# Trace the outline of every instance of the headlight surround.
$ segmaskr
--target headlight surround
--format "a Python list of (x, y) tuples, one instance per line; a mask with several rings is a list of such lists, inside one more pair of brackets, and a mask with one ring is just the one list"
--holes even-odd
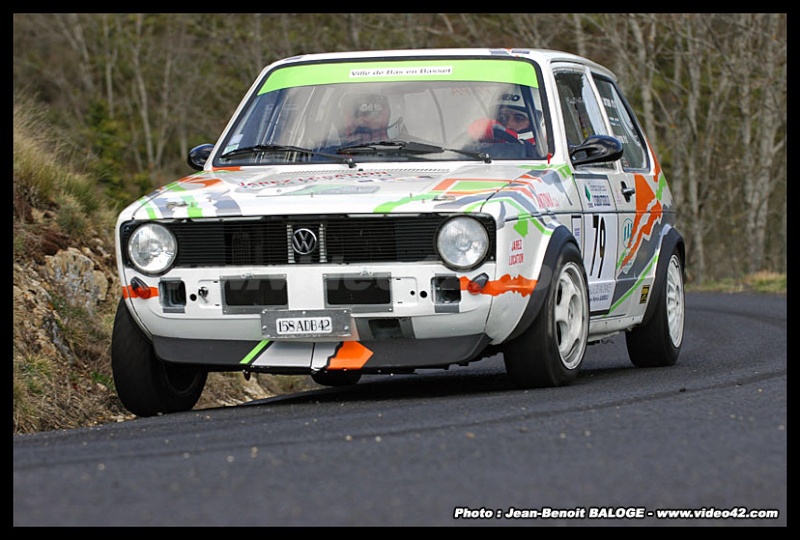
[(450, 268), (456, 270), (467, 270), (475, 267), (482, 263), (488, 252), (490, 244), (486, 228), (476, 219), (466, 216), (461, 216), (450, 219), (443, 224), (438, 233), (436, 242), (437, 250), (443, 261)]
[(147, 274), (159, 274), (168, 270), (175, 260), (177, 253), (177, 242), (173, 234), (165, 226), (155, 223), (145, 223), (137, 228), (131, 235), (128, 242), (127, 251), (129, 259), (138, 270)]

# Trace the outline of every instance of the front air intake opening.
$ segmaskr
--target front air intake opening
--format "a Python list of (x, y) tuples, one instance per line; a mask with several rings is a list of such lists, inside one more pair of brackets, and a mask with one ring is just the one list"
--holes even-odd
[(434, 309), (436, 313), (458, 313), (461, 299), (461, 286), (459, 278), (454, 275), (447, 275), (443, 276), (435, 276), (431, 281), (432, 296), (434, 305)]
[(183, 280), (164, 280), (159, 283), (159, 295), (162, 307), (165, 312), (174, 312), (183, 313), (186, 305), (186, 289)]
[(404, 337), (399, 319), (395, 318), (382, 318), (378, 319), (369, 319), (369, 329), (374, 339), (385, 339), (400, 338)]
[(364, 277), (358, 276), (335, 276), (327, 275), (325, 279), (326, 304), (330, 306), (348, 306), (361, 305), (378, 306), (391, 304), (391, 294), (390, 279), (389, 275)]

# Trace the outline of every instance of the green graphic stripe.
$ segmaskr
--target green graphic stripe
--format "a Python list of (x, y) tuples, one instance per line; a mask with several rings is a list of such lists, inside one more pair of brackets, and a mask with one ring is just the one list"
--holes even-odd
[(188, 217), (197, 218), (202, 216), (202, 210), (197, 204), (193, 196), (188, 195), (181, 198), (188, 203), (187, 212)]
[(513, 227), (522, 237), (526, 237), (528, 230), (528, 222), (532, 222), (542, 235), (551, 235), (553, 231), (542, 223), (533, 215), (528, 212), (514, 199), (503, 197), (493, 198), (487, 201), (479, 201), (464, 208), (464, 213), (473, 213), (482, 209), (484, 205), (495, 203), (505, 203), (519, 211), (516, 223)]
[(442, 80), (459, 81), (484, 81), (520, 84), (537, 88), (538, 84), (535, 71), (531, 63), (519, 60), (500, 60), (496, 59), (398, 60), (375, 60), (363, 62), (340, 62), (325, 64), (296, 65), (281, 67), (272, 72), (259, 91), (258, 95), (281, 89), (324, 84)]
[(530, 215), (523, 206), (518, 203), (515, 199), (505, 196), (497, 196), (486, 200), (482, 200), (465, 207), (465, 212), (474, 212), (485, 205), (497, 203), (504, 203), (511, 207), (515, 208), (518, 212), (518, 216), (526, 215)]
[(262, 340), (238, 363), (243, 364), (250, 364), (262, 351), (268, 344), (270, 340)]
[(554, 230), (542, 222), (538, 217), (528, 213), (520, 214), (518, 222), (514, 227), (524, 238), (528, 232), (528, 224), (533, 224), (540, 234), (544, 236), (551, 236)]
[(605, 317), (610, 316), (615, 310), (619, 308), (622, 303), (633, 293), (644, 280), (647, 275), (648, 275), (650, 270), (657, 261), (659, 256), (657, 254), (650, 262), (636, 281), (633, 287), (632, 287), (612, 305)]
[(658, 180), (658, 184), (656, 193), (656, 197), (659, 202), (661, 202), (663, 197), (663, 192), (665, 188), (666, 190), (667, 185), (666, 178), (662, 172)]
[(559, 174), (563, 178), (567, 178), (571, 174), (571, 170), (568, 165), (564, 164), (559, 165), (551, 164), (544, 165), (518, 165), (517, 168), (523, 169), (527, 171), (532, 170), (553, 170)]
[(495, 181), (491, 180), (461, 180), (457, 181), (444, 191), (441, 193), (450, 192), (465, 192), (469, 194), (485, 191), (499, 190), (507, 186), (510, 182), (506, 180), (499, 180)]
[(158, 216), (155, 208), (144, 196), (140, 201), (150, 220), (151, 219), (157, 219)]
[(406, 197), (397, 201), (389, 202), (384, 203), (376, 207), (373, 211), (373, 213), (389, 213), (393, 211), (398, 207), (412, 202), (425, 200), (429, 200), (441, 195), (441, 192), (436, 192), (432, 193), (427, 193), (411, 197)]
[(186, 188), (179, 182), (172, 182), (163, 187), (165, 191), (186, 191)]

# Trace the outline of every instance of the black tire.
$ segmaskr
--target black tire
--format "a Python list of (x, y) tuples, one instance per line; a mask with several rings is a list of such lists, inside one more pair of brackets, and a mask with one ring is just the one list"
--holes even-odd
[(339, 387), (340, 386), (348, 386), (357, 384), (361, 377), (361, 373), (357, 371), (321, 371), (310, 374), (312, 379), (318, 385)]
[(662, 367), (674, 365), (680, 353), (683, 339), (685, 312), (683, 264), (676, 248), (671, 254), (667, 268), (663, 287), (652, 300), (656, 302), (655, 311), (647, 323), (636, 327), (626, 333), (626, 344), (630, 360), (636, 367)]
[(179, 412), (191, 410), (198, 401), (206, 383), (207, 373), (205, 369), (168, 364), (157, 359), (152, 343), (144, 334), (130, 315), (124, 300), (120, 300), (117, 310), (113, 329), (111, 353), (113, 378), (117, 393), (123, 405), (132, 413), (143, 418), (161, 413)]
[(580, 253), (575, 244), (567, 243), (559, 254), (543, 306), (532, 325), (519, 336), (504, 347), (504, 360), (507, 373), (513, 383), (519, 388), (536, 388), (561, 386), (571, 383), (576, 378), (584, 356), (588, 341), (589, 319), (589, 301), (587, 281)]

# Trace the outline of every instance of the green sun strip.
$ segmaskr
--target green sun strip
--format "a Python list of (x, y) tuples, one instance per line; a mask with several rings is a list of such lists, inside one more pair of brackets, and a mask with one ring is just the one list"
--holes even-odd
[(603, 318), (610, 316), (615, 310), (619, 308), (622, 303), (636, 290), (638, 289), (640, 284), (644, 281), (650, 270), (658, 260), (658, 254), (656, 254), (630, 289), (617, 300), (610, 308), (608, 313)]
[(538, 88), (538, 83), (533, 65), (523, 60), (477, 59), (421, 59), (403, 60), (384, 59), (359, 62), (341, 62), (289, 65), (276, 68), (268, 77), (258, 92), (259, 95), (286, 88), (327, 84), (439, 80), (446, 81), (481, 81), (519, 84)]
[(263, 350), (269, 344), (269, 340), (262, 340), (238, 363), (248, 365), (256, 359), (256, 358)]

